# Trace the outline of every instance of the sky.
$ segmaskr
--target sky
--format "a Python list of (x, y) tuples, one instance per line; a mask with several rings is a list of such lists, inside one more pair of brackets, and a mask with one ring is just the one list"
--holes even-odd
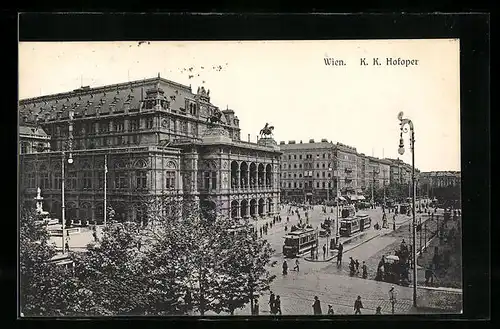
[[(356, 147), (358, 152), (377, 157), (399, 158), (411, 164), (408, 133), (403, 134), (406, 150), (403, 156), (398, 154), (400, 131), (398, 112), (403, 111), (404, 117), (412, 120), (415, 128), (415, 166), (422, 171), (445, 170), (460, 170), (460, 130), (459, 41), (455, 39), (427, 40), (245, 41), (208, 42), (204, 41), (178, 42), (19, 42), (19, 99), (70, 91), (85, 86), (95, 87), (159, 76), (179, 83), (192, 86), (194, 93), (200, 85), (210, 90), (211, 103), (222, 109), (232, 108), (240, 120), (241, 138), (246, 141), (249, 133), (253, 142), (266, 122), (275, 127), (274, 134), (276, 141), (304, 141), (326, 139)], [(387, 66), (386, 58), (418, 60), (418, 65)], [(344, 65), (325, 65), (325, 57), (343, 61)], [(381, 65), (373, 65), (373, 58), (378, 58)], [(360, 65), (363, 57), (368, 65)]]

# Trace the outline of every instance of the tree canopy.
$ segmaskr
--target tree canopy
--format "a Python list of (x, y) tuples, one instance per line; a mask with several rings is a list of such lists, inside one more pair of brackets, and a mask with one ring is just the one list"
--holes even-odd
[[(265, 240), (258, 239), (249, 222), (232, 220), (218, 214), (216, 221), (205, 218), (196, 203), (189, 200), (164, 200), (146, 203), (146, 220), (133, 223), (113, 223), (104, 228), (103, 234), (97, 243), (89, 245), (86, 252), (70, 252), (74, 263), (74, 271), (69, 271), (48, 261), (56, 254), (55, 248), (47, 244), (47, 233), (44, 228), (34, 224), (33, 218), (21, 215), (21, 275), (23, 313), (27, 315), (170, 315), (187, 314), (193, 310), (202, 315), (208, 312), (225, 312), (233, 314), (235, 309), (243, 307), (261, 292), (268, 289), (273, 278), (266, 269), (273, 251)], [(165, 207), (169, 211), (161, 211)]]

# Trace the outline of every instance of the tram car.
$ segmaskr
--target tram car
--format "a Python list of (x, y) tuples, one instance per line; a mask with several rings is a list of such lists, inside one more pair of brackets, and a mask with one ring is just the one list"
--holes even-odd
[(312, 228), (304, 228), (306, 229), (297, 230), (289, 233), (284, 237), (283, 254), (285, 257), (292, 258), (296, 257), (305, 253), (309, 251), (313, 248), (318, 248), (318, 231)]
[(356, 233), (363, 231), (371, 227), (371, 219), (369, 215), (365, 214), (359, 214), (354, 216), (342, 219), (340, 222), (340, 235), (344, 237), (349, 237)]

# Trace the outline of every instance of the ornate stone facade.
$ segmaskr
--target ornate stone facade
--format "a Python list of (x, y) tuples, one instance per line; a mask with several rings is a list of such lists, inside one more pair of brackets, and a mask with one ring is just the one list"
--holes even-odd
[[(153, 79), (91, 89), (86, 87), (67, 93), (40, 97), (20, 101), (19, 110), (21, 126), (34, 126), (48, 132), (46, 144), (51, 150), (31, 150), (22, 155), (20, 161), (20, 197), (27, 202), (33, 202), (37, 187), (41, 187), (44, 200), (44, 207), (54, 216), (60, 219), (61, 205), (61, 165), (65, 168), (67, 219), (98, 221), (103, 219), (104, 177), (104, 162), (107, 157), (107, 200), (119, 220), (139, 220), (143, 217), (145, 204), (165, 195), (180, 199), (188, 196), (199, 201), (204, 208), (212, 208), (223, 216), (242, 217), (253, 215), (257, 218), (277, 213), (280, 196), (278, 176), (280, 153), (276, 147), (240, 141), (239, 120), (230, 109), (220, 111), (210, 103), (209, 92), (200, 87), (195, 95), (190, 88), (159, 77)], [(232, 172), (233, 164), (255, 168), (266, 168), (266, 184), (260, 181), (251, 186), (234, 187), (231, 183), (236, 176), (236, 171)], [(220, 121), (210, 124), (208, 119), (215, 113), (220, 113)], [(71, 165), (66, 161), (70, 153), (74, 161)]]

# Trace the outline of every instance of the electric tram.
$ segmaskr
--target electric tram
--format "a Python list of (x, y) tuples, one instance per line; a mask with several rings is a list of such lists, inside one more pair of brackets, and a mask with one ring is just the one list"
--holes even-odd
[(346, 237), (352, 236), (354, 234), (365, 230), (371, 227), (371, 219), (369, 215), (365, 214), (361, 214), (354, 217), (345, 218), (340, 221), (340, 227), (339, 231), (341, 236)]
[(313, 248), (318, 248), (318, 231), (312, 228), (306, 228), (304, 229), (291, 232), (284, 236), (283, 256), (292, 258), (296, 257), (309, 251)]

